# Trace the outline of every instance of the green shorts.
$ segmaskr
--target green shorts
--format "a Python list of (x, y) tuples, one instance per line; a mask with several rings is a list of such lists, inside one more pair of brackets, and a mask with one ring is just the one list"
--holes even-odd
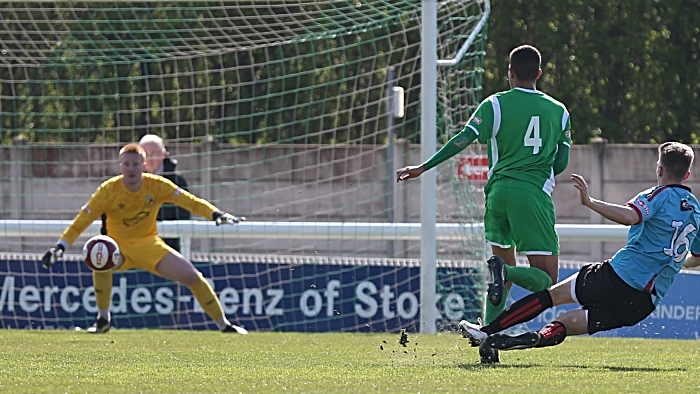
[(555, 230), (555, 213), (552, 198), (540, 188), (531, 183), (511, 178), (500, 178), (489, 185), (486, 191), (486, 206), (484, 218), (485, 233), (486, 239), (490, 244), (504, 248), (516, 247), (517, 252), (535, 255), (559, 255), (559, 247), (558, 236)]

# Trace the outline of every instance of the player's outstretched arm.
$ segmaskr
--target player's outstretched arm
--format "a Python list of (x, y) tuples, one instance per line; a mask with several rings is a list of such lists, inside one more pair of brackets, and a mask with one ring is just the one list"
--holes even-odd
[[(73, 244), (76, 240), (94, 220), (101, 216), (101, 211), (91, 209), (89, 205), (99, 206), (99, 200), (96, 199), (97, 191), (88, 203), (84, 205), (68, 227), (64, 231), (59, 238), (57, 244), (46, 252), (42, 258), (42, 265), (48, 269), (57, 261), (61, 259), (66, 248)], [(98, 192), (102, 189), (100, 188)]]
[(62, 258), (63, 254), (65, 250), (64, 244), (59, 243), (52, 247), (43, 255), (41, 262), (43, 266), (48, 269), (55, 263)]
[(473, 142), (478, 136), (470, 127), (464, 127), (466, 128), (449, 140), (445, 146), (444, 146), (424, 163), (418, 166), (408, 166), (397, 170), (397, 182), (399, 182), (419, 177), (419, 176), (459, 153)]
[(244, 221), (247, 219), (245, 217), (232, 215), (232, 214), (217, 210), (213, 213), (212, 217), (216, 224), (218, 226), (226, 224), (236, 224), (242, 221)]
[(396, 171), (397, 178), (397, 182), (399, 182), (419, 177), (424, 171), (425, 173), (425, 168), (421, 165), (419, 166), (407, 166), (400, 169)]
[(571, 178), (574, 182), (574, 186), (579, 192), (581, 204), (591, 209), (608, 219), (623, 225), (633, 225), (638, 223), (641, 219), (638, 213), (631, 207), (610, 203), (590, 197), (587, 183), (583, 177), (577, 174), (572, 174)]

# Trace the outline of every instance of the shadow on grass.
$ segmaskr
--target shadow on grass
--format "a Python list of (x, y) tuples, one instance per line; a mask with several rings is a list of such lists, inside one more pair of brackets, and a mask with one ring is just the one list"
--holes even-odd
[(603, 366), (599, 367), (590, 367), (595, 368), (604, 369), (616, 372), (678, 372), (686, 372), (689, 370), (686, 368), (665, 368), (643, 367), (631, 367), (609, 366)]
[(491, 369), (512, 369), (519, 368), (517, 369), (534, 368), (538, 368), (544, 366), (539, 364), (521, 364), (523, 363), (515, 364), (502, 363), (492, 364), (486, 364), (476, 363), (474, 364), (459, 364), (458, 367), (462, 369), (468, 370)]
[[(688, 368), (666, 368), (644, 367), (632, 367), (610, 366), (575, 365), (569, 365), (564, 364), (556, 366), (557, 368), (567, 368), (587, 370), (607, 370), (613, 372), (687, 372)], [(499, 369), (516, 369), (539, 368), (550, 368), (555, 367), (554, 364), (522, 363), (509, 363), (488, 364), (475, 363), (473, 364), (459, 364), (458, 367), (467, 370), (474, 370), (490, 368)]]

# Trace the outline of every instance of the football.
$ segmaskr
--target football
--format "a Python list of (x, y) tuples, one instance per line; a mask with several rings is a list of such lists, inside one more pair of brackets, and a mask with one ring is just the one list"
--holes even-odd
[(109, 271), (118, 267), (122, 261), (118, 245), (112, 238), (104, 235), (99, 235), (91, 238), (86, 242), (83, 248), (83, 257), (85, 262), (89, 268), (95, 271)]

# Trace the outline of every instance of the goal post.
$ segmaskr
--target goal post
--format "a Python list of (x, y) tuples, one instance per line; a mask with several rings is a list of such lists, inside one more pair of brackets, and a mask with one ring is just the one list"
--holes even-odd
[[(54, 272), (43, 271), (34, 258), (53, 243), (61, 232), (38, 228), (31, 234), (11, 232), (8, 222), (69, 221), (101, 182), (118, 173), (116, 152), (124, 143), (138, 141), (146, 132), (161, 136), (193, 193), (228, 211), (247, 216), (252, 222), (239, 228), (246, 234), (232, 238), (205, 221), (182, 222), (176, 234), (227, 303), (232, 319), (258, 329), (298, 329), (409, 330), (433, 332), (480, 313), (481, 271), (471, 263), (483, 258), (483, 235), (464, 230), (480, 220), (479, 184), (456, 174), (457, 159), (426, 175), (432, 185), (395, 184), (394, 169), (419, 162), (465, 123), (481, 97), (487, 0), (429, 2), (431, 19), (420, 1), (371, 0), (194, 1), (167, 2), (1, 2), (3, 47), (0, 56), (0, 193), (4, 203), (0, 215), (0, 247), (5, 253), (0, 274), (15, 289), (0, 302), (3, 327), (83, 324), (94, 308), (92, 296), (72, 287), (90, 288), (89, 272), (79, 267), (80, 241), (67, 252), (74, 257)], [(116, 327), (162, 326), (201, 328), (208, 326), (194, 303), (181, 298), (187, 290), (165, 287), (151, 276), (132, 273), (114, 276), (128, 302), (115, 306)], [(290, 237), (270, 223), (312, 223), (314, 237)], [(403, 117), (395, 119), (387, 102), (402, 91)], [(429, 60), (422, 42), (426, 23), (434, 28)], [(421, 233), (422, 240), (395, 236), (402, 226)], [(267, 305), (283, 290), (284, 313)], [(163, 317), (163, 310), (182, 312), (178, 321)], [(339, 300), (331, 311), (328, 297), (337, 291)], [(456, 226), (435, 230), (436, 221)], [(363, 224), (376, 225), (369, 234), (360, 229)], [(417, 145), (432, 141), (432, 148), (424, 150)], [(9, 295), (16, 304), (8, 312)], [(479, 155), (476, 145), (466, 153)], [(435, 68), (442, 59), (451, 63)]]
[[(421, 244), (420, 248), (421, 268), (421, 321), (425, 324), (421, 325), (421, 332), (432, 334), (436, 332), (436, 323), (438, 315), (435, 292), (431, 290), (436, 288), (436, 269), (437, 249), (435, 229), (436, 225), (437, 202), (436, 171), (428, 171), (421, 176), (420, 185), (421, 207), (420, 211), (421, 229)], [(421, 77), (421, 162), (425, 162), (436, 152), (437, 104), (437, 3), (427, 0), (422, 0), (422, 26), (421, 45), (422, 51), (421, 66), (422, 70)]]
[[(456, 53), (450, 53), (450, 49), (454, 48), (454, 43), (459, 43), (460, 36), (439, 41), (438, 14), (438, 3), (430, 0), (422, 0), (422, 36), (421, 40), (422, 54), (421, 65), (422, 69), (421, 78), (422, 93), (421, 110), (421, 159), (424, 163), (436, 152), (437, 142), (434, 131), (438, 129), (437, 125), (438, 107), (437, 91), (439, 87), (443, 88), (442, 97), (462, 103), (462, 98), (451, 96), (465, 93), (460, 89), (456, 92), (450, 90), (448, 86), (460, 86), (459, 79), (448, 71), (444, 73), (443, 83), (438, 86), (438, 67), (472, 67), (472, 69), (459, 71), (479, 75), (481, 64), (477, 61), (484, 58), (483, 48), (478, 48), (471, 55), (472, 60), (476, 59), (477, 63), (460, 63), (469, 49), (481, 36), (482, 46), (485, 39), (485, 28), (490, 12), (490, 0), (484, 0), (481, 14), (477, 16), (477, 21), (466, 38), (460, 37), (464, 40)], [(436, 307), (436, 293), (428, 290), (436, 288), (436, 279), (437, 241), (436, 234), (437, 198), (437, 180), (436, 171), (429, 171), (421, 177), (421, 224), (422, 228), (421, 243), (421, 308), (422, 332), (431, 334), (437, 331), (436, 321), (441, 317)], [(456, 131), (450, 129), (460, 125), (446, 120), (443, 136)], [(477, 248), (469, 254), (474, 258), (479, 259), (479, 242), (470, 245)], [(438, 59), (438, 43), (443, 44), (441, 54), (448, 54), (452, 58)], [(446, 119), (453, 115), (450, 111), (443, 111), (440, 115)], [(471, 111), (475, 102), (467, 102), (468, 113)], [(450, 102), (445, 102), (442, 108), (451, 108)], [(457, 174), (453, 173), (447, 177), (452, 181)], [(481, 83), (477, 83), (473, 88), (478, 88)], [(467, 188), (471, 185), (460, 185)], [(469, 98), (478, 98), (478, 95)], [(472, 193), (479, 192), (473, 189)]]

